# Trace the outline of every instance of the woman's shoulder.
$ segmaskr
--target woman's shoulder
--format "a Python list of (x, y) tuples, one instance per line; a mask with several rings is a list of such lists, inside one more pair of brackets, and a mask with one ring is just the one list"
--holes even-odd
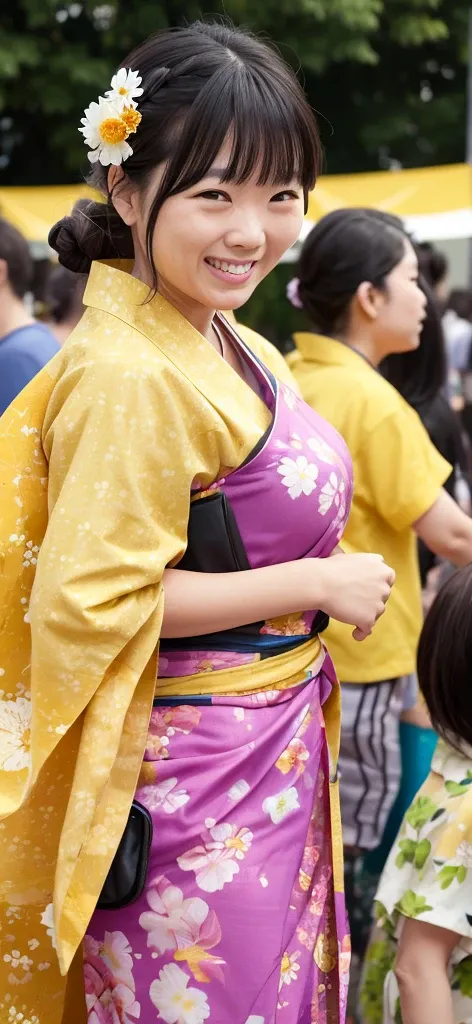
[(98, 365), (102, 363), (136, 366), (140, 362), (145, 362), (151, 370), (154, 366), (161, 366), (165, 356), (139, 328), (133, 324), (120, 319), (106, 311), (89, 307), (85, 311), (79, 322), (69, 336), (63, 347), (64, 367), (72, 367), (83, 362), (92, 361)]

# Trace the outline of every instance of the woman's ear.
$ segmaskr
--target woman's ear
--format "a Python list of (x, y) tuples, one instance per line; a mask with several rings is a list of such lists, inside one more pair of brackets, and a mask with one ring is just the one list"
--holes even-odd
[(126, 225), (130, 227), (137, 223), (139, 206), (138, 201), (138, 194), (131, 181), (120, 166), (111, 166), (108, 175), (108, 188), (112, 203), (116, 211)]
[(356, 292), (355, 299), (361, 311), (365, 317), (372, 321), (377, 319), (383, 299), (381, 294), (371, 282), (365, 281), (360, 284)]

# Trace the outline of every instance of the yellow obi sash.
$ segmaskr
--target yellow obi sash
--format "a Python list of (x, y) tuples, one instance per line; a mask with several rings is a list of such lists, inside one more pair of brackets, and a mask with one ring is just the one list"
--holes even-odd
[(267, 690), (288, 689), (306, 680), (309, 674), (315, 676), (321, 669), (326, 653), (319, 637), (316, 636), (298, 647), (275, 656), (247, 664), (213, 671), (195, 673), (188, 675), (157, 679), (155, 694), (157, 698), (204, 695), (239, 696)]

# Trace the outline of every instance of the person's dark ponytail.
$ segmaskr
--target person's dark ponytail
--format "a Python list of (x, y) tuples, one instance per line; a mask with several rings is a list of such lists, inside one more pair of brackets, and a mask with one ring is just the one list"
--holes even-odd
[(75, 273), (88, 273), (92, 262), (96, 260), (129, 259), (134, 258), (134, 249), (130, 230), (109, 203), (84, 199), (80, 199), (75, 205), (71, 214), (63, 218), (54, 225), (49, 234), (49, 245), (57, 252), (60, 264)]

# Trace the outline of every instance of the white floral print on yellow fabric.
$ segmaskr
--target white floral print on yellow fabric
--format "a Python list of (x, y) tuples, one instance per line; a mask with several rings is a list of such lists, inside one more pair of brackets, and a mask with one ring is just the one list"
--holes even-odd
[(295, 499), (303, 495), (310, 496), (312, 492), (316, 487), (316, 481), (318, 474), (318, 469), (316, 465), (308, 462), (306, 456), (298, 456), (295, 460), (288, 457), (283, 457), (277, 471), (282, 477), (282, 484), (288, 488), (288, 492), (291, 498)]
[(159, 978), (152, 982), (149, 993), (151, 1000), (159, 1015), (166, 1024), (201, 1024), (210, 1017), (210, 1009), (206, 993), (192, 986), (189, 987), (190, 978), (184, 971), (175, 964), (167, 964), (159, 971)]
[(7, 772), (14, 772), (29, 768), (31, 764), (30, 738), (32, 706), (30, 700), (24, 697), (20, 697), (15, 700), (7, 700), (0, 703), (0, 770)]
[(9, 1009), (8, 1017), (6, 1020), (6, 1024), (40, 1024), (38, 1016), (32, 1012), (26, 1015), (20, 1008), (12, 1004)]
[(253, 836), (249, 829), (227, 823), (223, 823), (209, 828), (208, 832), (202, 836), (203, 843), (177, 858), (178, 866), (184, 871), (194, 871), (196, 883), (201, 890), (208, 892), (214, 892), (222, 889), (224, 885), (232, 881), (235, 874), (239, 873), (239, 864), (251, 847)]
[(53, 910), (53, 903), (49, 903), (46, 907), (41, 917), (41, 924), (46, 927), (48, 937), (50, 937), (53, 948), (56, 949), (56, 940)]
[(265, 799), (262, 805), (262, 809), (264, 813), (268, 814), (274, 825), (280, 824), (287, 816), (300, 808), (299, 800), (297, 791), (295, 787), (289, 787), (274, 795)]

